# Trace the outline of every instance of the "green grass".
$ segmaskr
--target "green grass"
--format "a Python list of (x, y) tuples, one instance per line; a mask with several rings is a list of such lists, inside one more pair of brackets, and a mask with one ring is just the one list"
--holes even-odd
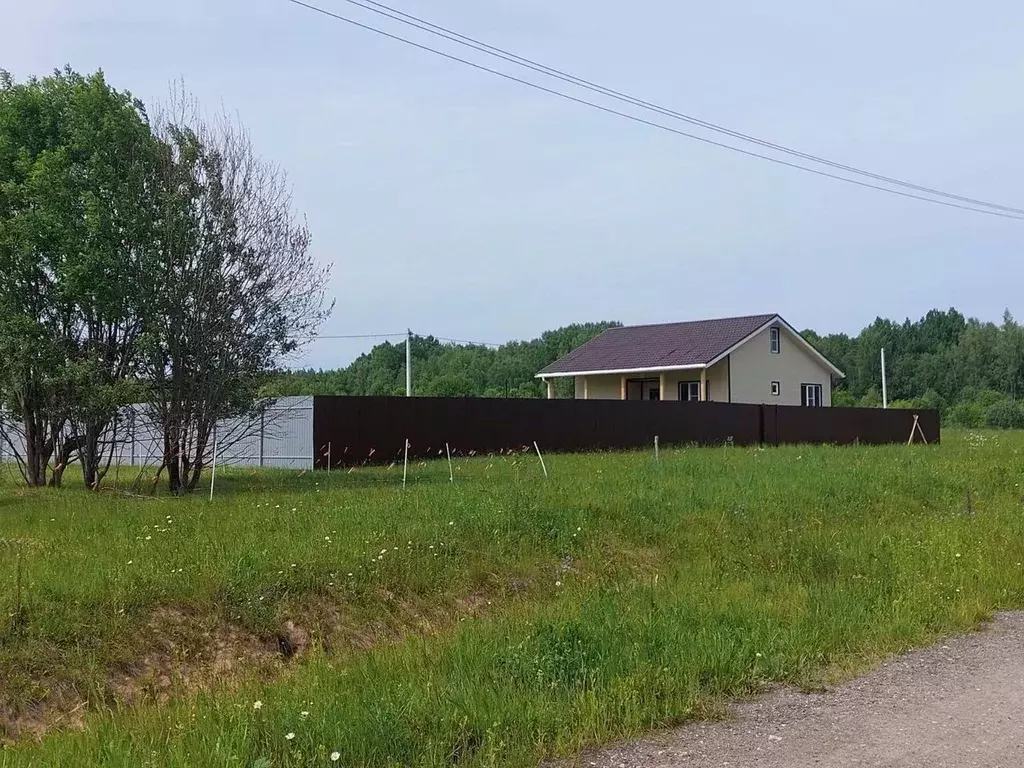
[[(535, 765), (542, 758), (717, 712), (722, 701), (779, 680), (812, 688), (904, 648), (974, 626), (998, 608), (1024, 607), (1024, 433), (948, 433), (941, 447), (726, 449), (664, 449), (658, 466), (647, 453), (546, 457), (552, 476), (545, 480), (533, 456), (459, 461), (453, 486), (444, 462), (413, 466), (404, 492), (399, 469), (331, 473), (228, 472), (213, 504), (204, 499), (147, 501), (73, 490), (28, 492), (0, 479), (0, 713), (23, 724), (63, 717), (40, 742), (26, 734), (0, 752), (0, 766), (450, 766)], [(289, 663), (259, 646), (290, 619), (311, 634), (311, 648)], [(251, 658), (209, 685), (217, 638)], [(130, 679), (134, 705), (124, 705), (124, 679)], [(164, 669), (172, 682), (148, 679)]]

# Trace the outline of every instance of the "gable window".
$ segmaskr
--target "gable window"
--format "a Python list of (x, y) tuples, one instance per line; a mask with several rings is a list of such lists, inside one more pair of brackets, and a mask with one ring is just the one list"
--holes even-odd
[(679, 401), (700, 401), (700, 381), (683, 381), (679, 383)]
[(770, 350), (772, 354), (780, 354), (781, 350), (781, 329), (778, 327), (772, 327), (769, 329), (770, 339)]
[(771, 388), (771, 396), (779, 396), (781, 392), (781, 385), (779, 381), (772, 381), (770, 386)]
[(818, 384), (805, 384), (801, 384), (801, 405), (807, 407), (820, 407), (823, 405), (822, 396), (822, 385)]

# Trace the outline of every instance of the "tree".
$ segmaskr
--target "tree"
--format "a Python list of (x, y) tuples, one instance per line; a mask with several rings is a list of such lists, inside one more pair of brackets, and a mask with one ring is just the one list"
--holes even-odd
[(147, 304), (142, 343), (148, 412), (163, 434), (162, 468), (167, 470), (170, 489), (177, 494), (194, 488), (212, 456), (217, 420), (255, 417), (261, 407), (260, 387), (313, 334), (331, 310), (324, 297), (329, 271), (318, 266), (309, 253), (310, 233), (294, 211), (284, 172), (258, 158), (244, 130), (227, 119), (203, 121), (194, 102), (178, 91), (156, 129), (163, 151), (157, 178), (161, 194), (161, 210), (156, 229), (156, 276)]
[(152, 170), (157, 150), (142, 105), (127, 93), (112, 90), (100, 72), (86, 77), (67, 69), (17, 85), (7, 73), (0, 73), (0, 275), (0, 405), (13, 415), (17, 427), (5, 436), (29, 485), (58, 484), (72, 457), (81, 458), (86, 481), (93, 488), (101, 481), (103, 454), (113, 449), (108, 435), (135, 369), (135, 346), (141, 327), (138, 298), (143, 292), (142, 278), (152, 233)]

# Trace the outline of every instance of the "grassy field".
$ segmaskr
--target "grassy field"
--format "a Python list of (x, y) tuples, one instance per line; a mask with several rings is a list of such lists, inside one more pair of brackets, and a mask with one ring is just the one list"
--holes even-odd
[(1024, 606), (1024, 433), (948, 433), (941, 447), (718, 449), (663, 449), (659, 465), (647, 453), (549, 457), (547, 480), (531, 454), (458, 461), (454, 486), (443, 462), (414, 466), (403, 492), (400, 467), (343, 473), (229, 472), (213, 504), (204, 498), (144, 500), (75, 490), (25, 492), (8, 475), (0, 481), (0, 735), (0, 766), (350, 766), (526, 766), (594, 744), (717, 713), (723, 701), (779, 680), (813, 688), (909, 646), (974, 626), (996, 609)]

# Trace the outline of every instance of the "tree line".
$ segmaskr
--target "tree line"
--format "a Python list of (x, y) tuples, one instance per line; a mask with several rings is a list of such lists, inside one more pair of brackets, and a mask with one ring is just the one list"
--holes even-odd
[[(948, 424), (971, 427), (1024, 427), (1024, 410), (1018, 402), (1024, 394), (1024, 330), (1007, 311), (999, 324), (966, 317), (955, 309), (929, 311), (922, 319), (899, 322), (879, 318), (856, 335), (819, 333), (807, 329), (802, 334), (847, 375), (834, 386), (833, 401), (838, 406), (876, 407), (882, 405), (880, 349), (885, 348), (887, 356), (887, 393), (892, 406), (940, 408)], [(531, 341), (516, 341), (497, 347), (444, 343), (430, 336), (413, 336), (412, 349), (415, 393), (419, 395), (487, 397), (545, 397), (544, 387), (534, 376), (540, 369), (618, 322), (596, 322), (573, 325), (548, 332)], [(405, 344), (385, 342), (372, 348), (345, 368), (330, 370), (298, 370), (278, 375), (264, 391), (276, 395), (401, 395), (405, 393)], [(560, 396), (571, 396), (572, 383), (560, 380)]]
[(29, 486), (59, 485), (69, 464), (79, 461), (87, 487), (100, 487), (125, 428), (125, 404), (137, 404), (158, 431), (163, 446), (156, 477), (164, 473), (175, 494), (194, 488), (211, 455), (211, 435), (218, 420), (252, 413), (260, 407), (260, 389), (331, 311), (324, 294), (328, 273), (312, 260), (308, 227), (292, 206), (285, 174), (257, 156), (242, 127), (227, 118), (208, 119), (180, 87), (152, 115), (132, 94), (112, 88), (101, 72), (84, 76), (67, 69), (20, 83), (0, 71), (0, 435)]

